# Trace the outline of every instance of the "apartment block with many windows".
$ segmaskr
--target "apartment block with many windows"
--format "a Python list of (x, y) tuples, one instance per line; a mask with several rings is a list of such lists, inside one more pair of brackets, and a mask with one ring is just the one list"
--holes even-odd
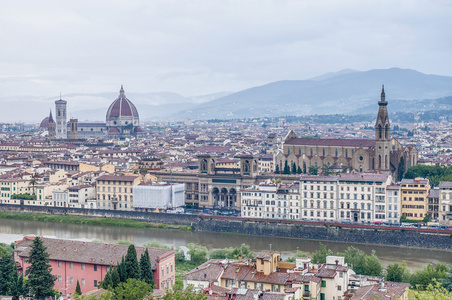
[(97, 178), (96, 182), (97, 188), (97, 208), (100, 209), (125, 210), (133, 210), (133, 186), (138, 184), (140, 180), (139, 176), (122, 176), (108, 175), (104, 175)]
[(428, 211), (428, 198), (430, 187), (429, 180), (421, 178), (416, 178), (412, 179), (403, 179), (400, 184), (401, 186), (401, 201), (402, 207), (401, 212), (406, 218), (416, 220), (421, 220), (427, 215)]

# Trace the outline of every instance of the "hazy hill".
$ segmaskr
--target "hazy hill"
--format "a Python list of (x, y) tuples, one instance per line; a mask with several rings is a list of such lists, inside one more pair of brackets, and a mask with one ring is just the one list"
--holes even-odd
[(266, 116), (298, 115), (344, 113), (362, 113), (364, 108), (372, 106), (372, 111), (376, 111), (376, 103), (380, 98), (381, 85), (385, 84), (386, 97), (389, 102), (396, 100), (417, 100), (441, 98), (452, 95), (452, 77), (433, 75), (427, 75), (413, 70), (392, 68), (390, 69), (372, 70), (363, 72), (350, 70), (346, 70), (335, 73), (330, 73), (308, 80), (280, 81), (248, 89), (219, 98), (174, 115), (175, 118), (207, 119), (216, 118), (236, 118)]

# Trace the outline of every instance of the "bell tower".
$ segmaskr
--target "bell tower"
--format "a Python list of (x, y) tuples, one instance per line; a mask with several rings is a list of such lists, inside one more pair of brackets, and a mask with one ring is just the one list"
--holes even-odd
[(387, 108), (388, 103), (385, 98), (384, 84), (382, 88), (380, 101), (378, 102), (379, 108), (377, 117), (375, 125), (375, 138), (376, 142), (375, 157), (374, 169), (382, 171), (390, 171), (390, 125)]

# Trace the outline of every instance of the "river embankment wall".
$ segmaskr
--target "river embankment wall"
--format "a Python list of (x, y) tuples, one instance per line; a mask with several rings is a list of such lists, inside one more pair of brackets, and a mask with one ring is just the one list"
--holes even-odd
[(33, 213), (107, 218), (126, 219), (173, 225), (192, 225), (195, 231), (206, 232), (230, 233), (261, 236), (284, 237), (288, 238), (368, 244), (447, 250), (452, 251), (452, 235), (450, 231), (438, 230), (418, 230), (410, 228), (365, 226), (358, 227), (351, 225), (323, 224), (304, 222), (292, 223), (287, 221), (271, 220), (255, 220), (236, 218), (225, 218), (214, 216), (202, 216), (186, 214), (175, 214), (129, 211), (96, 210), (88, 209), (7, 205), (1, 204), (0, 211), (20, 213)]

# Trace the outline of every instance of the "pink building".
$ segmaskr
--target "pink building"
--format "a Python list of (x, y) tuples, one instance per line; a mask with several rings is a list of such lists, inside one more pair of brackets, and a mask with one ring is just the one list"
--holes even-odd
[[(78, 279), (80, 283), (82, 294), (96, 289), (99, 282), (103, 280), (104, 276), (111, 266), (117, 265), (127, 253), (128, 245), (123, 245), (107, 244), (56, 239), (46, 238), (41, 238), (49, 254), (49, 258), (52, 269), (52, 274), (56, 276), (55, 288), (65, 295), (72, 294), (75, 290)], [(174, 250), (154, 248), (148, 248), (156, 288), (161, 289), (170, 288), (174, 285), (175, 279), (175, 254)], [(25, 237), (22, 241), (17, 241), (15, 246), (14, 257), (18, 265), (19, 272), (24, 272), (29, 265), (27, 262), (33, 241), (34, 237)], [(138, 260), (145, 251), (146, 247), (136, 247)]]

